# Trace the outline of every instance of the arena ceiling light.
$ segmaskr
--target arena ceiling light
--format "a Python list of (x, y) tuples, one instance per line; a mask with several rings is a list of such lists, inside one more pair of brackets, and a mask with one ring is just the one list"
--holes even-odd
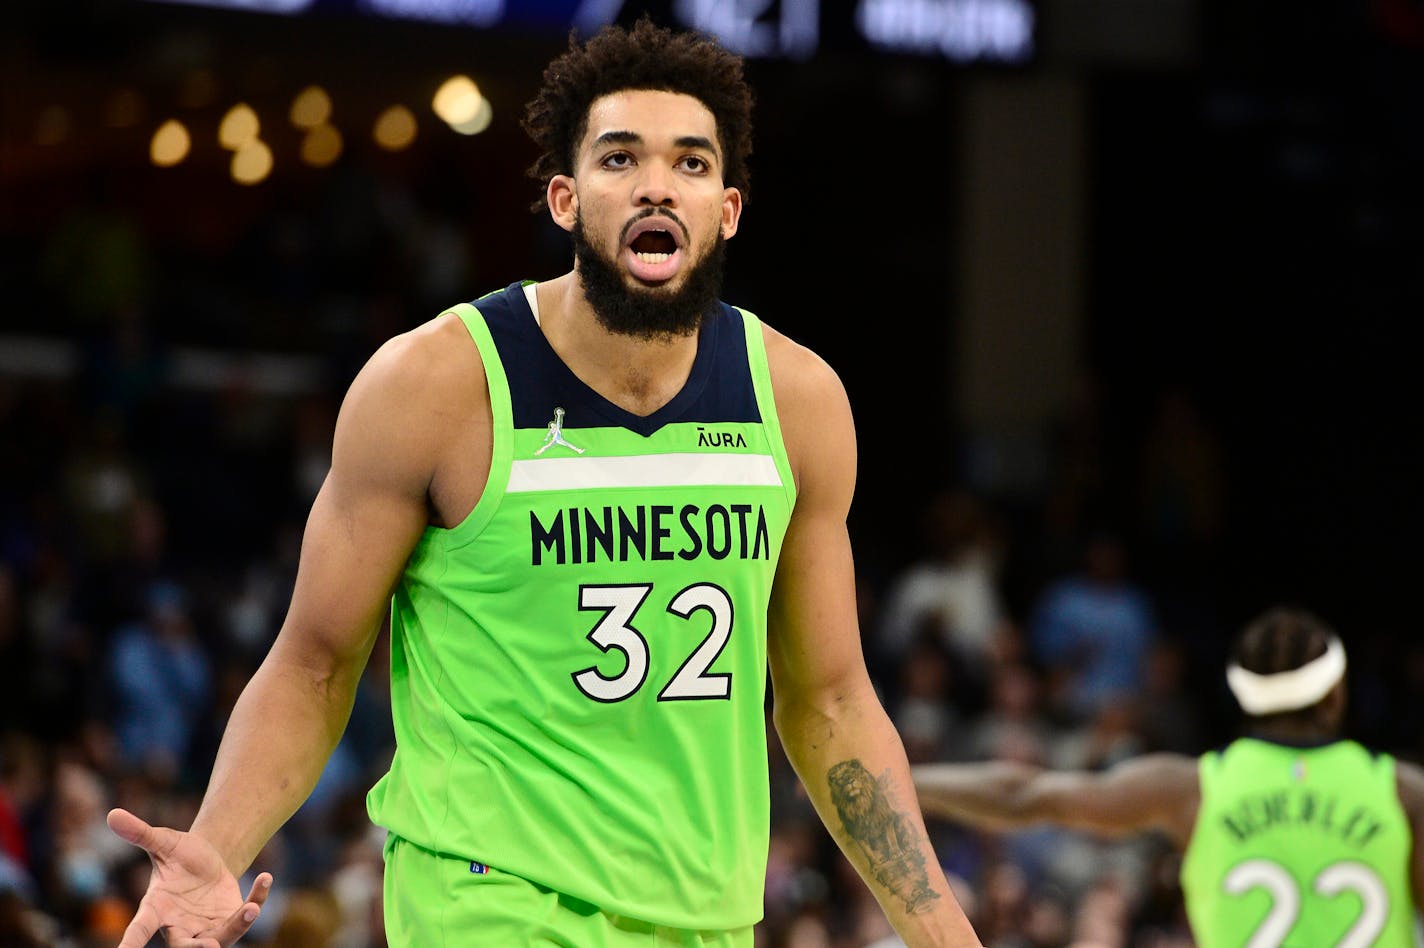
[(439, 87), (432, 101), (432, 107), (436, 114), (454, 130), (465, 135), (477, 134), (487, 128), (492, 118), (492, 107), (471, 78), (464, 75), (457, 75), (449, 78)]
[(191, 146), (191, 137), (185, 125), (176, 119), (170, 119), (159, 126), (150, 141), (150, 157), (153, 164), (159, 167), (172, 167), (182, 162), (188, 156)]
[(301, 129), (312, 129), (327, 123), (332, 115), (332, 101), (329, 94), (320, 85), (310, 85), (299, 92), (294, 98), (289, 111), (289, 119), (292, 125)]
[(413, 142), (417, 133), (417, 122), (414, 114), (405, 105), (397, 104), (386, 108), (378, 117), (373, 128), (373, 137), (378, 146), (387, 151), (398, 151), (409, 147)]
[(260, 131), (260, 123), (256, 112), (245, 103), (238, 103), (229, 109), (220, 123), (218, 134), (219, 143), (226, 149), (236, 151), (248, 143), (257, 139)]

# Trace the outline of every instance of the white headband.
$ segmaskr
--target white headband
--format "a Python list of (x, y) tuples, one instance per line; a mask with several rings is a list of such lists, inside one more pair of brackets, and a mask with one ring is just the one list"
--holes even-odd
[(1227, 679), (1231, 690), (1244, 711), (1255, 716), (1301, 709), (1317, 703), (1326, 696), (1342, 678), (1346, 669), (1346, 658), (1343, 646), (1337, 637), (1332, 636), (1323, 655), (1298, 668), (1271, 674), (1260, 674), (1249, 671), (1234, 662), (1227, 666)]

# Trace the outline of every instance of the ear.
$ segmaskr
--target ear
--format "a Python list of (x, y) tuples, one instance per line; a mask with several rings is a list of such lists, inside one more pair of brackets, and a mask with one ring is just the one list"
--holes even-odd
[(578, 202), (576, 182), (573, 177), (565, 175), (556, 175), (551, 178), (546, 191), (546, 201), (549, 208), (551, 217), (556, 224), (566, 231), (571, 232), (575, 225), (578, 214)]
[(729, 239), (737, 232), (743, 205), (741, 192), (736, 188), (729, 187), (724, 189), (721, 211), (721, 236), (725, 239)]

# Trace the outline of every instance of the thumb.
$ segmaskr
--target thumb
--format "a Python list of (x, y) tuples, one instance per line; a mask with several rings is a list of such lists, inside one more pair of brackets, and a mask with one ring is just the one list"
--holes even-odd
[(145, 850), (152, 856), (159, 857), (166, 856), (177, 843), (179, 835), (176, 831), (162, 827), (155, 827), (123, 808), (114, 808), (107, 815), (107, 824), (114, 833), (126, 841)]

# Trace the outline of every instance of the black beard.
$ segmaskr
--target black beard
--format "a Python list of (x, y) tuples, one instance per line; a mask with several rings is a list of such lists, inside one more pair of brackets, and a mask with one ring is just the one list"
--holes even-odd
[(705, 314), (709, 312), (720, 294), (725, 256), (725, 239), (719, 234), (704, 258), (693, 266), (679, 290), (669, 293), (627, 285), (620, 267), (587, 241), (579, 218), (573, 228), (572, 237), (579, 278), (585, 295), (601, 325), (612, 332), (645, 340), (685, 336), (697, 331)]

